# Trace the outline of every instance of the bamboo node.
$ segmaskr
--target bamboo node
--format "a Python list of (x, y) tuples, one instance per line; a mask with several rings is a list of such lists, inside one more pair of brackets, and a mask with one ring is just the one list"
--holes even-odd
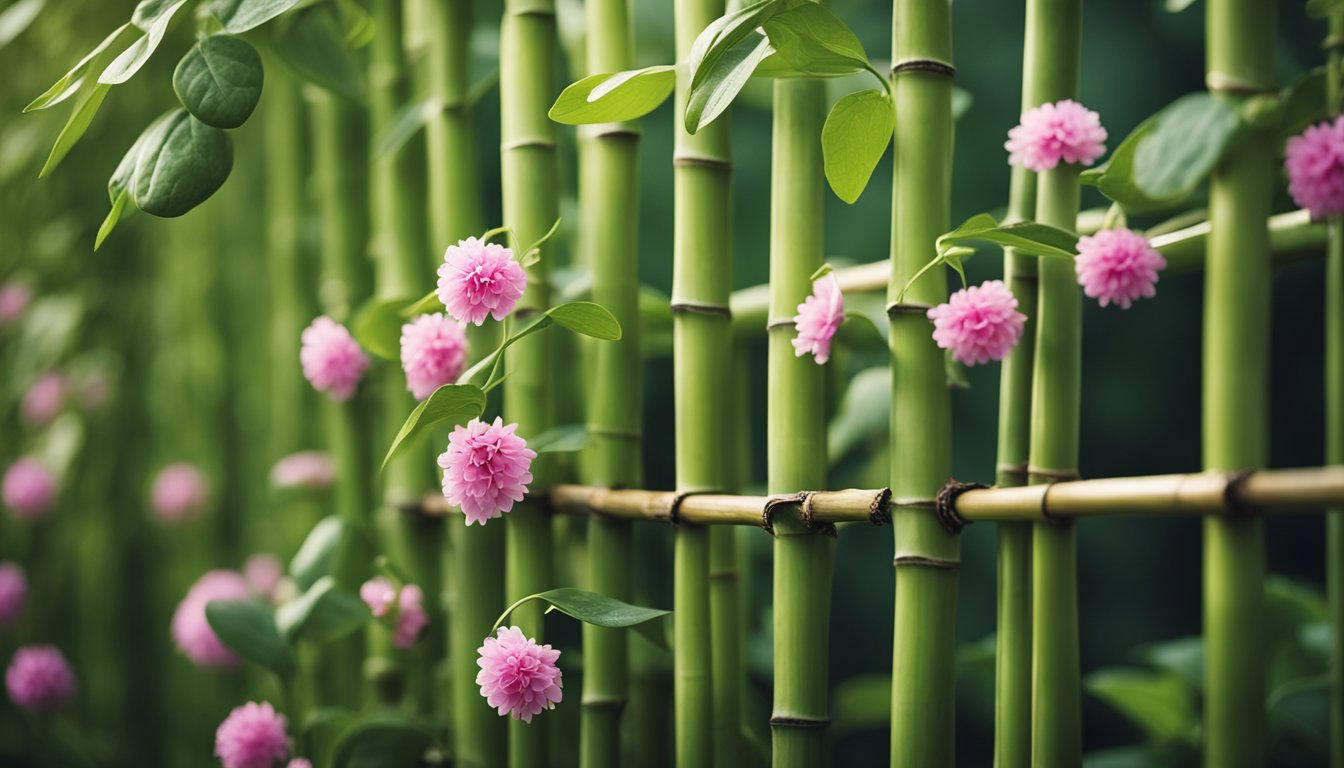
[(1344, 49), (1344, 35), (1332, 34), (1325, 37), (1321, 44), (1322, 49), (1327, 52), (1339, 49)]
[(915, 314), (923, 316), (932, 308), (930, 305), (922, 304), (894, 302), (887, 305), (885, 309), (888, 316), (894, 316), (900, 314)]
[(969, 490), (989, 488), (985, 484), (970, 482), (960, 482), (950, 477), (948, 483), (937, 492), (935, 509), (938, 520), (949, 533), (955, 535), (959, 534), (969, 522), (958, 514), (956, 507), (956, 501), (959, 496)]
[(773, 516), (776, 510), (783, 505), (801, 502), (805, 493), (799, 493), (774, 495), (767, 498), (762, 508), (761, 528), (774, 537)]
[(771, 718), (769, 723), (771, 727), (802, 728), (825, 728), (829, 726), (830, 720), (826, 718), (808, 718), (776, 716)]
[(1028, 465), (1027, 472), (1030, 479), (1050, 483), (1081, 480), (1081, 476), (1077, 469), (1054, 469), (1038, 467)]
[(998, 475), (1010, 477), (1017, 481), (1019, 485), (1025, 485), (1029, 479), (1029, 469), (1026, 463), (1011, 464), (1005, 463), (998, 463), (996, 466), (996, 472)]
[(674, 494), (668, 504), (665, 516), (666, 521), (675, 527), (683, 524), (680, 518), (680, 508), (683, 502), (689, 497), (699, 495), (709, 495), (721, 493), (721, 491), (710, 489), (704, 489), (693, 491), (679, 491)]
[(796, 326), (794, 318), (776, 318), (768, 321), (766, 325), (767, 332), (783, 329), (795, 330)]
[(955, 68), (952, 64), (940, 60), (925, 58), (907, 59), (894, 63), (890, 71), (893, 76), (908, 72), (924, 72), (944, 75), (950, 78), (955, 76)]
[(1274, 90), (1262, 84), (1251, 82), (1234, 75), (1215, 71), (1211, 71), (1206, 74), (1206, 88), (1211, 92), (1218, 92), (1228, 94), (1246, 94), (1250, 95), (1268, 93)]
[(948, 568), (959, 568), (960, 564), (958, 561), (946, 560), (920, 555), (898, 555), (893, 558), (893, 566), (898, 567), (905, 565), (909, 565)]
[(674, 167), (696, 166), (719, 170), (731, 171), (733, 162), (725, 159), (687, 153), (679, 153), (674, 156), (673, 163)]
[(586, 709), (620, 712), (626, 707), (626, 700), (620, 699), (582, 699), (581, 706)]
[(709, 304), (678, 299), (674, 299), (669, 306), (672, 313), (688, 313), (727, 317), (732, 318), (732, 312), (729, 306)]

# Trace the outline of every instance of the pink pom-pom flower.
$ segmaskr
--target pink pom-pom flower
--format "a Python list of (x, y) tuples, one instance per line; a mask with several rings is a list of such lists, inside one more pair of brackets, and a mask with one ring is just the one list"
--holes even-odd
[(489, 314), (498, 322), (511, 313), (526, 288), (526, 275), (522, 266), (514, 259), (510, 249), (472, 237), (447, 248), (442, 265), (438, 269), (437, 295), (451, 316), (460, 322), (481, 325)]
[(207, 497), (207, 486), (204, 477), (196, 467), (188, 463), (182, 462), (165, 466), (155, 477), (151, 492), (151, 507), (156, 517), (163, 522), (177, 522), (196, 517), (205, 506)]
[(1126, 229), (1101, 230), (1092, 236), (1084, 236), (1079, 239), (1075, 264), (1078, 281), (1087, 296), (1098, 299), (1102, 308), (1113, 302), (1126, 310), (1135, 299), (1155, 296), (1155, 285), (1158, 281), (1158, 271), (1166, 267), (1166, 262), (1142, 235)]
[(939, 348), (951, 350), (953, 358), (967, 365), (974, 365), (993, 360), (1002, 360), (1021, 338), (1027, 317), (1016, 310), (1018, 302), (1001, 280), (994, 280), (958, 291), (951, 296), (948, 302), (928, 310), (927, 317), (935, 323), (933, 337)]
[(428, 618), (423, 606), (423, 592), (419, 586), (412, 584), (402, 585), (399, 598), (397, 588), (386, 578), (380, 576), (369, 580), (361, 586), (360, 597), (368, 606), (375, 617), (382, 618), (387, 617), (395, 602), (397, 606), (396, 621), (393, 633), (393, 642), (396, 647), (404, 649), (413, 646), (428, 623)]
[(307, 758), (297, 757), (289, 761), (286, 768), (312, 768), (312, 763)]
[(1309, 127), (1301, 134), (1288, 140), (1285, 161), (1289, 179), (1289, 192), (1300, 207), (1308, 210), (1313, 219), (1344, 214), (1344, 115), (1331, 122), (1325, 122)]
[(228, 668), (238, 665), (238, 657), (220, 641), (208, 623), (205, 611), (207, 603), (217, 600), (244, 600), (250, 597), (249, 587), (243, 576), (236, 571), (226, 570), (212, 570), (200, 577), (177, 607), (171, 622), (171, 632), (178, 649), (198, 666), (205, 668)]
[(300, 360), (305, 377), (316, 390), (328, 392), (331, 398), (338, 402), (346, 401), (353, 395), (370, 362), (368, 357), (344, 326), (325, 316), (319, 316), (301, 334)]
[(8, 282), (0, 286), (0, 327), (11, 325), (21, 318), (32, 298), (32, 292), (25, 284), (17, 282)]
[(335, 479), (334, 467), (330, 454), (318, 451), (303, 451), (286, 456), (277, 461), (272, 470), (271, 477), (272, 483), (278, 488), (286, 489), (293, 488), (320, 489), (329, 487)]
[(533, 639), (527, 638), (518, 627), (506, 627), (498, 629), (498, 637), (487, 637), (480, 649), (477, 663), (481, 670), (476, 677), (482, 696), (502, 715), (511, 715), (514, 719), (529, 723), (534, 715), (553, 708), (562, 698), (562, 674), (556, 663), (561, 653), (548, 645), (538, 645)]
[(20, 707), (33, 713), (48, 713), (62, 708), (74, 696), (75, 678), (67, 660), (57, 648), (47, 645), (30, 645), (19, 648), (15, 653), (6, 671), (5, 679), (9, 698)]
[(417, 400), (423, 400), (431, 395), (438, 387), (454, 382), (462, 370), (467, 351), (467, 342), (464, 324), (441, 314), (427, 314), (419, 316), (403, 326), (400, 342), (401, 361), (409, 390)]
[(10, 562), (2, 562), (0, 566), (0, 628), (6, 628), (16, 623), (23, 611), (26, 602), (27, 586), (26, 574), (20, 565)]
[(444, 470), (443, 493), (450, 503), (459, 506), (466, 516), (466, 524), (482, 523), (511, 510), (514, 503), (523, 499), (533, 478), (530, 472), (531, 461), (538, 455), (527, 447), (526, 441), (515, 434), (518, 424), (503, 425), (498, 416), (491, 425), (476, 419), (464, 426), (458, 425), (450, 436), (448, 450), (438, 457), (438, 465)]
[(1019, 125), (1010, 130), (1005, 147), (1010, 153), (1009, 162), (1039, 173), (1056, 167), (1061, 161), (1072, 164), (1090, 165), (1104, 154), (1107, 131), (1101, 125), (1098, 114), (1071, 100), (1063, 100), (1055, 103), (1047, 103), (1027, 111), (1023, 116)]
[(275, 711), (269, 702), (249, 702), (232, 710), (216, 731), (215, 744), (215, 754), (220, 760), (223, 768), (274, 768), (276, 763), (285, 760), (290, 753), (286, 718)]
[(273, 601), (278, 587), (284, 574), (284, 569), (279, 559), (273, 555), (264, 553), (258, 553), (250, 556), (245, 562), (243, 571), (244, 579), (254, 594), (268, 601)]
[(794, 318), (797, 334), (792, 342), (797, 358), (811, 353), (818, 365), (826, 363), (829, 357), (831, 341), (838, 328), (845, 318), (843, 296), (837, 279), (833, 273), (814, 281), (813, 292), (797, 309), (798, 314)]
[(57, 485), (54, 476), (38, 461), (31, 457), (23, 457), (12, 464), (6, 471), (3, 482), (3, 496), (5, 504), (10, 507), (16, 517), (26, 520), (35, 520), (48, 514), (53, 507), (57, 494)]
[(33, 382), (25, 393), (21, 405), (21, 412), (25, 422), (32, 426), (42, 426), (50, 423), (58, 414), (65, 400), (68, 388), (66, 380), (60, 373), (49, 372), (41, 375)]

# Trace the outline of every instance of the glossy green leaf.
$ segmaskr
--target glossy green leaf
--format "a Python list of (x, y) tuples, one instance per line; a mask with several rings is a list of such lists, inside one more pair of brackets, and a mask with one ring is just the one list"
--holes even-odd
[(125, 23), (112, 32), (106, 38), (45, 92), (24, 108), (24, 112), (45, 109), (60, 103), (67, 99), (75, 93), (84, 85), (94, 83), (93, 79), (85, 78), (90, 71), (97, 68), (95, 61), (101, 61), (100, 56), (120, 42), (123, 37), (132, 27), (129, 23)]
[(318, 522), (310, 531), (289, 565), (289, 572), (299, 589), (305, 591), (321, 578), (331, 573), (335, 555), (345, 533), (345, 524), (339, 517), (329, 516)]
[(129, 187), (131, 199), (139, 209), (156, 216), (171, 217), (183, 215), (208, 198), (223, 185), (231, 172), (233, 157), (231, 141), (223, 130), (206, 125), (195, 118), (185, 109), (177, 109), (156, 121), (142, 135)]
[(1324, 67), (1318, 67), (1303, 74), (1281, 94), (1281, 100), (1276, 143), (1281, 143), (1305, 130), (1310, 125), (1327, 118), (1327, 79)]
[(355, 101), (363, 101), (367, 90), (363, 70), (346, 40), (346, 33), (334, 11), (325, 5), (305, 8), (284, 18), (279, 28), (277, 49), (285, 63), (299, 75), (319, 86)]
[(226, 31), (236, 35), (255, 28), (277, 17), (298, 5), (303, 0), (212, 0), (207, 8), (221, 23)]
[(25, 31), (40, 14), (45, 4), (45, 0), (19, 0), (0, 13), (0, 49), (2, 49)]
[(596, 303), (587, 301), (578, 301), (559, 305), (547, 311), (545, 315), (549, 317), (558, 325), (579, 334), (602, 340), (619, 340), (622, 335), (621, 327), (615, 318), (607, 309)]
[(660, 65), (625, 72), (592, 75), (570, 85), (561, 94), (548, 113), (551, 119), (561, 124), (585, 124), (628, 121), (641, 117), (661, 105), (673, 91), (676, 77), (674, 66)]
[[(154, 135), (153, 125), (141, 134), (125, 154), (108, 181), (108, 193), (112, 208), (97, 232), (94, 249), (97, 250), (114, 229), (130, 203), (129, 187), (140, 151), (149, 136)], [(159, 121), (167, 119), (168, 115), (159, 117)]]
[(81, 93), (74, 105), (71, 114), (62, 130), (58, 135), (45, 163), (39, 173), (39, 178), (43, 178), (50, 174), (79, 140), (87, 130), (109, 91), (110, 86), (99, 83)]
[(797, 76), (840, 77), (864, 70), (868, 65), (868, 58), (859, 40), (846, 24), (819, 3), (808, 0), (787, 0), (784, 8), (763, 22), (763, 27), (775, 53), (773, 57)]
[(208, 603), (205, 608), (205, 615), (210, 627), (222, 643), (242, 658), (252, 662), (274, 673), (282, 679), (287, 679), (295, 675), (296, 665), (292, 651), (278, 630), (276, 621), (270, 609), (258, 602), (250, 600), (216, 600)]
[(1078, 237), (1075, 233), (1048, 225), (1032, 222), (1023, 222), (1001, 225), (989, 214), (978, 214), (965, 221), (955, 229), (939, 237), (937, 241), (937, 249), (940, 253), (951, 252), (954, 247), (977, 241), (990, 242), (1001, 246), (1012, 247), (1024, 253), (1037, 256), (1061, 258), (1072, 260), (1076, 256)]
[(1088, 675), (1084, 681), (1084, 688), (1091, 694), (1108, 704), (1144, 731), (1155, 741), (1194, 741), (1198, 739), (1200, 718), (1194, 690), (1179, 677), (1169, 673), (1127, 668), (1110, 668), (1096, 671)]
[(431, 292), (407, 306), (401, 312), (402, 318), (411, 318), (422, 314), (437, 313), (443, 313), (446, 309), (444, 305), (438, 298), (436, 290)]
[(252, 45), (241, 38), (228, 35), (212, 35), (198, 42), (180, 61), (173, 75), (173, 87), (181, 102), (193, 116), (207, 125), (226, 129), (239, 127), (249, 118), (259, 101), (263, 87), (264, 73), (260, 55)]
[(598, 593), (572, 588), (559, 588), (523, 597), (516, 601), (503, 612), (491, 630), (491, 634), (504, 623), (514, 609), (530, 601), (537, 600), (547, 603), (550, 607), (547, 612), (555, 610), (586, 623), (607, 628), (621, 628), (632, 627), (659, 646), (666, 648), (666, 628), (661, 621), (671, 615), (671, 611), (634, 605)]
[(1317, 18), (1328, 18), (1339, 13), (1344, 12), (1344, 0), (1307, 0), (1305, 8), (1307, 15)]
[(129, 199), (129, 193), (123, 189), (113, 200), (111, 209), (100, 226), (95, 238), (94, 250), (97, 251), (116, 226), (124, 212)]
[(113, 85), (124, 83), (136, 74), (150, 59), (161, 43), (176, 12), (185, 4), (187, 0), (145, 0), (136, 9), (131, 23), (146, 32), (138, 38), (104, 69), (98, 79), (99, 83)]
[(479, 387), (468, 384), (449, 384), (440, 387), (414, 409), (403, 424), (383, 460), (383, 467), (413, 438), (432, 426), (448, 421), (454, 424), (464, 424), (474, 418), (478, 418), (483, 413), (486, 403), (485, 394)]
[(737, 47), (751, 35), (771, 17), (785, 7), (785, 0), (761, 0), (724, 16), (714, 21), (701, 32), (693, 43), (686, 62), (690, 78), (689, 88), (693, 92), (698, 89), (710, 75), (719, 59)]
[(444, 113), (440, 101), (432, 96), (422, 100), (404, 105), (398, 110), (375, 143), (378, 156), (389, 156), (395, 153), (439, 115)]
[(880, 90), (867, 90), (847, 95), (838, 101), (829, 114), (823, 127), (821, 138), (825, 175), (832, 189), (838, 197), (847, 203), (854, 203), (862, 193), (892, 138), (894, 123), (893, 105), (885, 92)]
[(1166, 11), (1172, 13), (1177, 13), (1184, 10), (1193, 4), (1197, 0), (1165, 0), (1164, 6)]
[(370, 299), (355, 314), (351, 324), (351, 329), (355, 338), (364, 349), (383, 359), (395, 362), (400, 362), (400, 342), (402, 327), (408, 321), (403, 311), (417, 302), (410, 299)]
[(275, 622), (282, 636), (292, 642), (300, 640), (322, 643), (337, 639), (354, 631), (371, 620), (372, 616), (367, 606), (356, 596), (340, 588), (331, 576), (323, 576), (301, 595), (278, 609)]
[(527, 440), (527, 447), (539, 453), (559, 453), (580, 451), (584, 448), (587, 438), (587, 427), (582, 424), (572, 424), (553, 428)]
[(685, 129), (693, 134), (712, 122), (726, 110), (749, 80), (757, 67), (772, 51), (769, 40), (762, 37), (753, 45), (744, 45), (731, 49), (715, 60), (715, 64), (698, 85), (692, 87), (687, 100), (685, 115)]
[(424, 764), (423, 755), (434, 745), (434, 738), (431, 730), (421, 725), (401, 721), (370, 722), (353, 729), (337, 746), (333, 763), (334, 768), (410, 768)]

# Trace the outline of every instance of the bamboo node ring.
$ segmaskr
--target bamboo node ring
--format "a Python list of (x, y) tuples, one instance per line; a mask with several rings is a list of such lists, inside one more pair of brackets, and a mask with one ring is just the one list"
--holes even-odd
[(1015, 464), (1001, 463), (996, 464), (996, 472), (1001, 475), (1005, 475), (1013, 478), (1024, 484), (1028, 481), (1029, 477), (1028, 465), (1024, 463)]
[(771, 718), (769, 723), (771, 727), (775, 726), (797, 728), (823, 728), (828, 727), (830, 723), (829, 719), (787, 717), (781, 717), (777, 716)]
[(959, 534), (969, 522), (960, 516), (956, 509), (956, 501), (959, 496), (969, 490), (989, 488), (985, 484), (970, 482), (960, 482), (950, 477), (948, 483), (939, 490), (936, 497), (936, 505), (935, 509), (938, 520), (949, 533), (955, 535)]
[(910, 565), (925, 566), (947, 568), (959, 568), (960, 565), (959, 561), (947, 560), (920, 555), (898, 555), (893, 558), (893, 565), (897, 567), (904, 565)]
[(1077, 469), (1054, 469), (1032, 466), (1028, 466), (1027, 469), (1028, 476), (1032, 479), (1043, 481), (1049, 483), (1072, 481), (1080, 480), (1081, 476)]
[(710, 495), (720, 493), (721, 491), (710, 489), (704, 489), (693, 491), (683, 491), (674, 493), (668, 505), (666, 513), (666, 518), (669, 523), (674, 526), (678, 526), (683, 524), (680, 518), (680, 508), (683, 502), (689, 497), (699, 495)]
[(1326, 37), (1322, 42), (1321, 46), (1323, 50), (1330, 51), (1335, 49), (1344, 48), (1344, 35), (1333, 34)]
[(670, 305), (671, 313), (687, 313), (726, 317), (732, 318), (731, 307), (681, 300), (673, 300)]
[(893, 302), (887, 305), (885, 309), (886, 313), (890, 316), (901, 314), (913, 314), (924, 315), (928, 310), (933, 308), (929, 305), (910, 303)]
[(944, 75), (950, 78), (955, 76), (955, 67), (949, 63), (939, 60), (924, 58), (918, 58), (905, 60), (895, 63), (890, 70), (893, 76), (908, 72), (925, 72)]
[(768, 332), (787, 328), (791, 330), (795, 329), (796, 325), (794, 318), (776, 318), (768, 321), (765, 328)]

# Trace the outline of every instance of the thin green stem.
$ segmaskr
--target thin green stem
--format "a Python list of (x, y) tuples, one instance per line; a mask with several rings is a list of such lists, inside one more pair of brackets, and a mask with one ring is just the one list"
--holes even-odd
[[(1344, 218), (1336, 217), (1328, 222), (1325, 295), (1325, 366), (1326, 464), (1344, 464)], [(1327, 591), (1329, 610), (1333, 628), (1331, 655), (1331, 768), (1344, 768), (1344, 509), (1335, 508), (1327, 514)], [(1344, 12), (1330, 18), (1329, 56), (1327, 74), (1327, 107), (1331, 115), (1339, 115), (1341, 86), (1344, 78)]]

